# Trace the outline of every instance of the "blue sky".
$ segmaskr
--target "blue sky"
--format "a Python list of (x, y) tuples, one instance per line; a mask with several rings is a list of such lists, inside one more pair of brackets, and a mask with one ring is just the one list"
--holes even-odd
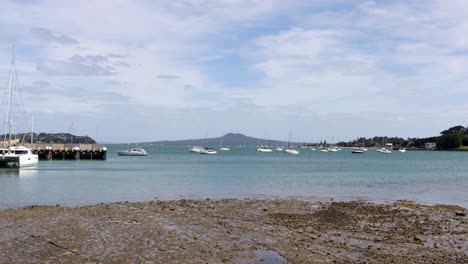
[[(12, 43), (16, 44), (18, 73), (28, 116), (34, 115), (36, 131), (69, 132), (96, 137), (102, 141), (122, 142), (203, 137), (206, 129), (211, 137), (230, 132), (238, 132), (261, 137), (286, 139), (291, 129), (296, 141), (347, 140), (360, 136), (383, 135), (409, 137), (433, 136), (451, 125), (467, 125), (468, 105), (464, 99), (468, 94), (468, 1), (355, 1), (351, 0), (283, 1), (241, 0), (125, 1), (1, 1), (0, 7), (7, 16), (0, 17), (0, 83), (4, 90), (7, 77)], [(17, 131), (27, 130), (28, 122), (18, 122)]]

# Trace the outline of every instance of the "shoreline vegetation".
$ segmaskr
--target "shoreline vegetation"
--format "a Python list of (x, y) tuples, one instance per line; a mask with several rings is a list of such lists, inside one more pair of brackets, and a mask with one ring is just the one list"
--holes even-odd
[(43, 262), (66, 263), (290, 263), (349, 263), (468, 263), (468, 245), (465, 240), (468, 235), (468, 221), (465, 208), (453, 205), (423, 205), (407, 201), (398, 201), (386, 204), (377, 204), (360, 201), (336, 202), (311, 201), (289, 198), (275, 199), (253, 199), (191, 200), (101, 203), (96, 205), (76, 207), (48, 206), (30, 206), (22, 208), (0, 210), (0, 263), (36, 263)]
[[(376, 148), (382, 147), (387, 143), (392, 143), (395, 149), (402, 148), (409, 150), (433, 150), (456, 151), (468, 151), (468, 128), (458, 125), (442, 131), (439, 136), (424, 138), (408, 138), (406, 139), (398, 137), (376, 136), (371, 138), (361, 137), (351, 141), (346, 142), (342, 141), (335, 144), (324, 141), (314, 143), (308, 142), (291, 142), (291, 144), (299, 147), (303, 146), (312, 147), (324, 147), (337, 146), (343, 148), (353, 148), (357, 147)], [(200, 145), (204, 142), (208, 145), (218, 145), (222, 141), (224, 145), (237, 146), (243, 146), (247, 145), (252, 146), (264, 145), (269, 146), (283, 146), (287, 144), (287, 141), (276, 140), (251, 137), (238, 133), (228, 133), (220, 137), (200, 139), (172, 140), (153, 141), (134, 143), (111, 143), (114, 144), (145, 144), (164, 145), (195, 146)], [(78, 136), (68, 133), (33, 133), (34, 143), (59, 143), (64, 144), (68, 143), (81, 144), (96, 144), (96, 140), (88, 136)], [(14, 143), (27, 142), (31, 142), (31, 134), (27, 133), (20, 133), (15, 136)], [(435, 143), (434, 147), (429, 149), (425, 145), (425, 143)], [(0, 135), (0, 140), (3, 139), (4, 135)]]

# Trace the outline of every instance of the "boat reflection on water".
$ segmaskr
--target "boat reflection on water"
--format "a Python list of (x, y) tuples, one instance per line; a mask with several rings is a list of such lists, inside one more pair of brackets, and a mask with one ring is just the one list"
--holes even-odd
[(4, 169), (0, 170), (0, 177), (18, 176), (24, 178), (36, 177), (39, 173), (37, 169), (35, 168), (23, 168), (19, 169)]

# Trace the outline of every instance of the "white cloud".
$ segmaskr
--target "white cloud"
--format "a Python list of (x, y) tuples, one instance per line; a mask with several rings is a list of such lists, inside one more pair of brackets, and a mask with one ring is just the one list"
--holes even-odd
[[(51, 116), (55, 110), (61, 117), (80, 118), (93, 116), (112, 131), (122, 131), (114, 137), (125, 141), (126, 129), (115, 129), (125, 122), (149, 126), (144, 131), (159, 131), (158, 126), (164, 124), (164, 130), (157, 136), (149, 132), (140, 138), (146, 140), (169, 137), (190, 137), (198, 118), (204, 127), (216, 122), (219, 133), (233, 130), (263, 136), (264, 126), (273, 132), (279, 123), (298, 128), (297, 136), (305, 138), (314, 130), (318, 139), (336, 128), (338, 123), (347, 125), (334, 138), (347, 137), (347, 130), (363, 130), (378, 134), (390, 133), (376, 123), (382, 120), (395, 123), (390, 130), (403, 136), (428, 135), (446, 125), (447, 115), (454, 114), (452, 122), (457, 123), (463, 118), (465, 107), (451, 102), (466, 93), (468, 60), (468, 10), (466, 1), (426, 1), (424, 5), (417, 1), (283, 1), (240, 0), (206, 1), (175, 1), (139, 2), (121, 0), (117, 1), (83, 1), (1, 2), (0, 8), (10, 16), (0, 16), (0, 62), (0, 70), (6, 72), (10, 54), (9, 42), (16, 39), (18, 46), (18, 65), (22, 84), (45, 92), (40, 97), (57, 106), (61, 110), (50, 109), (44, 116)], [(147, 116), (130, 111), (116, 111), (133, 106), (142, 107), (151, 113)], [(217, 76), (227, 69), (233, 69), (225, 79), (245, 80), (236, 84)], [(275, 132), (271, 137), (287, 135), (288, 130)], [(33, 112), (41, 111), (41, 106), (32, 102)], [(119, 112), (119, 119), (105, 119), (106, 115), (114, 115)], [(66, 100), (75, 93), (81, 94), (77, 100)], [(398, 132), (398, 127), (413, 127)], [(108, 140), (113, 140), (114, 135), (108, 134)]]
[(65, 45), (72, 45), (79, 44), (79, 42), (65, 34), (58, 36), (56, 36), (49, 31), (48, 29), (37, 27), (32, 27), (31, 30), (32, 35), (48, 43), (54, 42), (57, 43)]

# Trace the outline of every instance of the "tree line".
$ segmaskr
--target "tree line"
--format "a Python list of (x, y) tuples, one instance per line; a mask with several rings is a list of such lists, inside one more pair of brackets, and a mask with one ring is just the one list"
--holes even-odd
[(458, 125), (445, 130), (441, 132), (439, 136), (430, 137), (424, 138), (408, 138), (406, 139), (398, 137), (380, 137), (366, 138), (362, 137), (348, 142), (339, 142), (338, 145), (342, 147), (355, 147), (359, 146), (372, 147), (379, 147), (387, 143), (392, 143), (395, 147), (413, 148), (424, 148), (426, 142), (432, 142), (436, 143), (438, 149), (442, 150), (449, 149), (455, 149), (459, 148), (463, 146), (468, 146), (468, 127)]

